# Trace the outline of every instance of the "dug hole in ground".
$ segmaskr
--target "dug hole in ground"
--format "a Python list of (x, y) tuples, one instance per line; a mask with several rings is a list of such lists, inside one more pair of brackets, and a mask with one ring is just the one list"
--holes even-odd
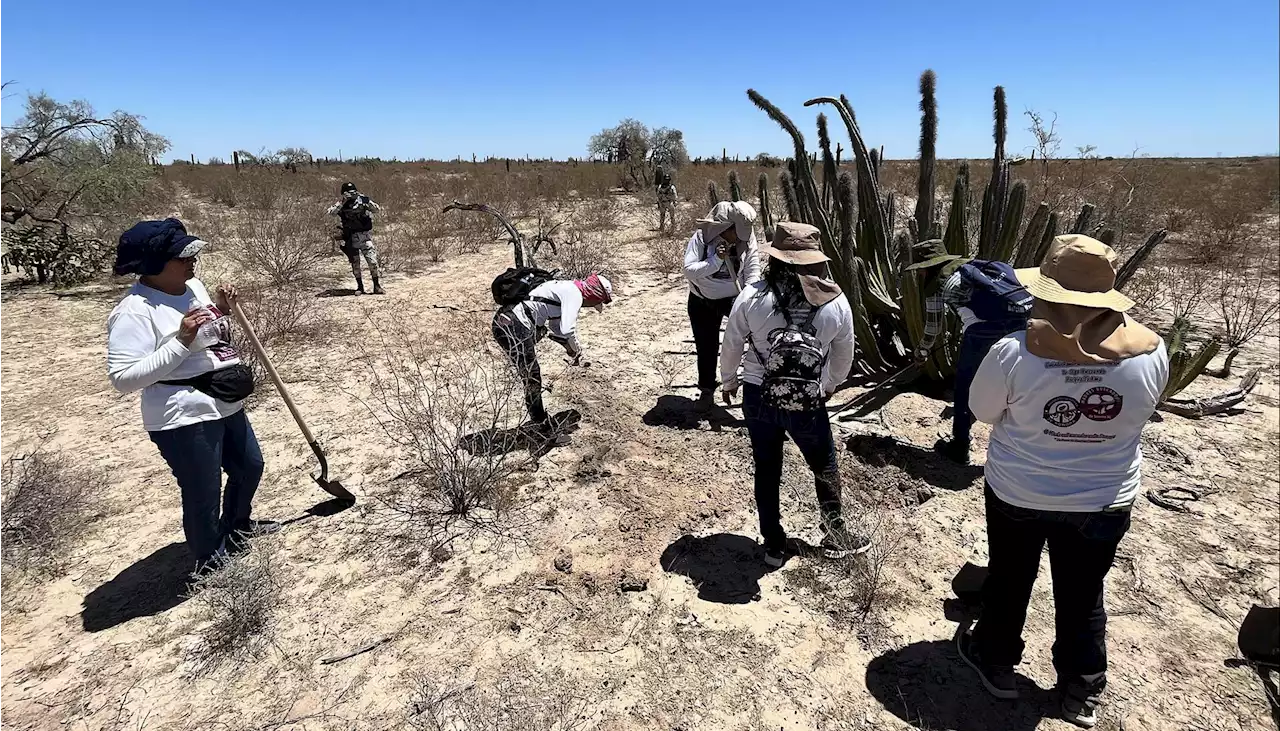
[[(58, 296), (45, 289), (5, 288), (2, 451), (9, 457), (48, 431), (43, 448), (101, 468), (104, 482), (92, 523), (51, 581), (6, 586), (3, 633), (5, 727), (16, 729), (758, 729), (1065, 729), (1051, 692), (1052, 602), (1045, 560), (1027, 618), (1024, 675), (1041, 689), (1016, 703), (992, 701), (952, 648), (957, 621), (947, 618), (951, 578), (965, 562), (987, 563), (980, 467), (987, 429), (975, 427), (975, 467), (962, 470), (933, 456), (929, 446), (950, 429), (944, 401), (908, 392), (891, 399), (876, 419), (847, 422), (840, 433), (846, 509), (872, 526), (878, 543), (867, 558), (836, 565), (802, 555), (767, 573), (756, 540), (749, 445), (738, 409), (698, 411), (683, 279), (651, 269), (653, 247), (682, 247), (686, 234), (656, 238), (649, 205), (627, 196), (624, 228), (610, 235), (616, 302), (579, 320), (591, 367), (567, 368), (550, 342), (540, 348), (550, 410), (578, 409), (583, 418), (571, 442), (512, 472), (501, 516), (478, 510), (443, 533), (416, 524), (402, 497), (424, 467), (378, 425), (388, 414), (377, 394), (408, 341), (456, 355), (478, 342), (488, 356), (489, 279), (510, 263), (510, 247), (498, 242), (414, 273), (385, 276), (386, 297), (305, 297), (298, 301), (323, 325), (274, 358), (296, 401), (328, 452), (332, 473), (361, 498), (357, 506), (339, 511), (309, 479), (315, 460), (279, 398), (264, 380), (248, 411), (267, 461), (254, 515), (291, 521), (280, 534), (261, 539), (237, 572), (188, 599), (178, 490), (139, 422), (137, 396), (113, 392), (104, 374), (104, 321), (127, 284), (87, 286)], [(1164, 414), (1146, 428), (1144, 488), (1208, 486), (1186, 512), (1164, 510), (1141, 498), (1108, 585), (1110, 679), (1101, 729), (1272, 729), (1258, 678), (1224, 662), (1235, 656), (1236, 625), (1253, 603), (1277, 604), (1277, 389), (1274, 328), (1238, 357), (1239, 370), (1263, 365), (1265, 375), (1241, 412), (1198, 422)], [(785, 524), (794, 536), (817, 543), (812, 479), (794, 446), (788, 446), (783, 494)], [(344, 259), (325, 259), (323, 286), (348, 286)], [(202, 265), (208, 284), (231, 266), (214, 251)], [(1189, 395), (1219, 391), (1222, 383), (1201, 378)], [(501, 410), (523, 409), (515, 391)]]

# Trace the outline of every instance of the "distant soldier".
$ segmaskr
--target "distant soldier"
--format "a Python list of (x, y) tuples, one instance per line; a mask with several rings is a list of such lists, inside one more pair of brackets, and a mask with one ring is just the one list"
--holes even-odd
[(353, 183), (347, 182), (341, 186), (342, 199), (327, 210), (328, 215), (338, 215), (341, 222), (341, 249), (350, 262), (357, 286), (357, 294), (365, 294), (360, 263), (361, 254), (367, 263), (373, 284), (372, 294), (385, 294), (379, 282), (379, 272), (377, 252), (371, 234), (373, 223), (371, 214), (380, 211), (380, 207), (367, 196), (361, 194)]
[(659, 233), (666, 232), (669, 223), (671, 232), (675, 233), (675, 226), (674, 213), (678, 194), (670, 175), (664, 175), (657, 185), (657, 201), (659, 216)]

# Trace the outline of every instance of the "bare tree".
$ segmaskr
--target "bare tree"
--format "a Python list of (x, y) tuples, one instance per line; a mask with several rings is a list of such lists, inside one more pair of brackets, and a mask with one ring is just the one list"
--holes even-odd
[(1057, 113), (1053, 113), (1052, 119), (1046, 122), (1043, 115), (1032, 109), (1026, 109), (1023, 114), (1031, 120), (1028, 129), (1035, 139), (1032, 155), (1033, 159), (1038, 158), (1040, 170), (1040, 201), (1050, 202), (1052, 191), (1050, 171), (1050, 161), (1056, 157), (1062, 141), (1056, 131), (1056, 126), (1058, 119)]
[(1216, 306), (1223, 323), (1223, 339), (1228, 351), (1221, 369), (1210, 373), (1216, 377), (1227, 378), (1231, 376), (1233, 362), (1242, 347), (1258, 336), (1270, 324), (1274, 323), (1280, 310), (1280, 300), (1276, 299), (1276, 278), (1280, 264), (1275, 247), (1256, 240), (1247, 240), (1237, 247), (1230, 258), (1216, 273)]

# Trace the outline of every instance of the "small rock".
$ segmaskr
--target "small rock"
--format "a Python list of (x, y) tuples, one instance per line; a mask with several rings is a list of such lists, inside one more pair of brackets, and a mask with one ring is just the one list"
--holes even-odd
[(917, 489), (916, 494), (917, 504), (922, 505), (934, 497), (934, 492), (931, 487), (922, 486)]
[(553, 567), (558, 571), (564, 573), (571, 573), (573, 565), (573, 559), (572, 554), (566, 551), (558, 555), (553, 561)]
[(625, 571), (621, 577), (619, 586), (621, 591), (626, 592), (633, 592), (646, 591), (648, 587), (648, 581), (647, 577), (641, 577), (636, 575), (629, 571)]

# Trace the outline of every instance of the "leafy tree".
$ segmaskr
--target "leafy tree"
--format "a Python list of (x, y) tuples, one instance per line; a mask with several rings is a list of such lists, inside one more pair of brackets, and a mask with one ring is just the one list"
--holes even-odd
[(620, 165), (624, 172), (624, 183), (629, 186), (647, 186), (652, 183), (654, 172), (659, 166), (671, 171), (690, 162), (681, 131), (665, 127), (652, 130), (637, 120), (629, 118), (621, 121), (617, 126), (603, 130), (592, 137), (588, 144), (588, 153), (592, 158)]
[(12, 262), (35, 272), (40, 282), (71, 283), (89, 278), (106, 266), (102, 243), (94, 236), (100, 232), (118, 230), (126, 219), (132, 217), (155, 173), (151, 161), (169, 148), (168, 140), (145, 129), (139, 117), (118, 110), (108, 117), (98, 117), (90, 105), (78, 100), (63, 104), (42, 93), (27, 97), (25, 114), (11, 126), (4, 127), (0, 145), (3, 160), (0, 169), (0, 219), (5, 225), (5, 243)]

